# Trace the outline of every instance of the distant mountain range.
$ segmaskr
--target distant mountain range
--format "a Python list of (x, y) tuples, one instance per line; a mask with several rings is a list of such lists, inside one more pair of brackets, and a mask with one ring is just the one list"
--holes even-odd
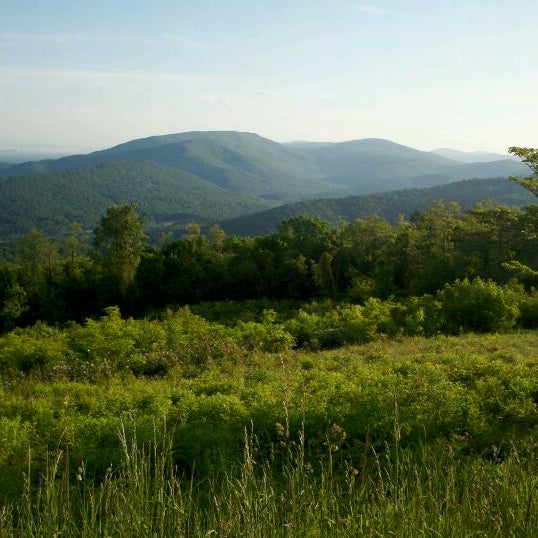
[(483, 162), (490, 162), (507, 159), (519, 160), (518, 158), (512, 155), (505, 155), (496, 153), (480, 151), (466, 152), (456, 150), (448, 148), (439, 148), (431, 152), (448, 158), (468, 163)]
[(301, 142), (281, 144), (251, 133), (219, 131), (181, 133), (133, 140), (108, 149), (87, 154), (21, 163), (0, 163), (0, 239), (17, 236), (34, 226), (48, 233), (58, 233), (66, 223), (76, 220), (91, 230), (109, 205), (137, 202), (141, 212), (149, 216), (153, 226), (170, 226), (174, 229), (192, 221), (207, 223), (230, 219), (293, 202), (438, 186), (471, 178), (506, 177), (510, 175), (528, 175), (528, 168), (518, 161), (508, 158), (483, 162), (465, 162), (463, 155), (453, 154), (450, 158), (437, 152), (424, 152), (385, 140), (372, 138), (338, 143), (317, 143)]

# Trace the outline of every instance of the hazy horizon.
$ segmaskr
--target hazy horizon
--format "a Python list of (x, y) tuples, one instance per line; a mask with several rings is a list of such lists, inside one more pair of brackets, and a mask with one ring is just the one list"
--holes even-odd
[(332, 142), (368, 138), (381, 138), (426, 151), (444, 147), (464, 151), (488, 151), (505, 154), (509, 145), (537, 146), (538, 106), (533, 89), (538, 83), (536, 66), (538, 3), (527, 0), (427, 2), (423, 0), (387, 1), (262, 0), (253, 4), (234, 0), (222, 3), (204, 0), (193, 3), (158, 0), (150, 4), (134, 0), (126, 6), (103, 1), (33, 0), (31, 5), (15, 0), (4, 0), (0, 28), (0, 148), (66, 153), (95, 151), (137, 138), (187, 131), (227, 130), (253, 132), (280, 143), (298, 140)]

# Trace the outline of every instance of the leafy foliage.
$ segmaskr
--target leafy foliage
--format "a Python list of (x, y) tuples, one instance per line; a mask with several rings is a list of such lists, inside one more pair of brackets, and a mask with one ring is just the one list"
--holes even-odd
[[(57, 241), (34, 229), (13, 244), (13, 259), (0, 265), (0, 278), (4, 286), (0, 296), (0, 320), (4, 330), (41, 320), (55, 323), (73, 321), (82, 322), (89, 316), (99, 316), (109, 305), (118, 305), (126, 315), (143, 316), (168, 308), (208, 301), (270, 301), (294, 301), (299, 303), (329, 299), (364, 305), (371, 297), (386, 300), (392, 297), (401, 305), (410, 297), (434, 296), (448, 284), (477, 278), (503, 286), (516, 276), (529, 292), (536, 284), (536, 276), (530, 267), (538, 266), (538, 254), (534, 244), (538, 233), (538, 211), (534, 205), (520, 211), (484, 203), (467, 212), (454, 203), (445, 204), (438, 202), (407, 220), (400, 218), (394, 225), (377, 216), (336, 226), (312, 217), (300, 216), (283, 222), (274, 234), (250, 238), (228, 236), (217, 226), (205, 232), (198, 223), (190, 223), (183, 228), (183, 238), (156, 247), (142, 243), (141, 217), (135, 216), (132, 204), (109, 209), (102, 222), (108, 226), (96, 228), (92, 245), (79, 225), (68, 226), (63, 237)], [(129, 250), (127, 238), (132, 231), (136, 248)], [(122, 224), (118, 230), (112, 230), (107, 222)], [(119, 218), (123, 212), (133, 220)], [(423, 334), (432, 334), (434, 324)], [(133, 255), (129, 258), (121, 257), (128, 251)]]
[(134, 282), (136, 271), (140, 261), (146, 237), (144, 231), (144, 219), (136, 213), (136, 205), (132, 204), (124, 206), (113, 206), (108, 208), (106, 213), (102, 218), (99, 226), (94, 233), (95, 256), (104, 270), (109, 272), (117, 282), (120, 293), (124, 295), (130, 285)]
[(492, 332), (512, 328), (519, 315), (519, 305), (522, 295), (521, 289), (510, 287), (501, 287), (492, 282), (486, 282), (477, 277), (472, 282), (466, 279), (462, 281), (458, 280), (452, 285), (447, 285), (439, 294), (442, 320), (441, 324), (444, 331), (455, 334), (463, 330), (471, 330), (477, 332)]
[(523, 147), (510, 147), (509, 152), (521, 158), (522, 162), (529, 166), (532, 172), (532, 177), (528, 178), (517, 177), (511, 176), (510, 179), (515, 182), (524, 187), (536, 196), (538, 195), (538, 149)]
[[(158, 524), (152, 516), (163, 501), (162, 524), (173, 514), (186, 526), (191, 512), (178, 509), (186, 492), (196, 495), (189, 501), (192, 510), (203, 507), (198, 524), (203, 528), (226, 507), (229, 525), (244, 525), (247, 513), (256, 526), (260, 516), (240, 508), (243, 502), (259, 500), (261, 491), (276, 502), (271, 513), (272, 522), (294, 517), (297, 503), (333, 502), (325, 515), (346, 528), (358, 519), (333, 519), (333, 512), (363, 507), (373, 523), (406, 506), (414, 513), (426, 500), (412, 501), (426, 487), (437, 503), (453, 503), (454, 515), (462, 516), (461, 496), (473, 498), (482, 487), (493, 504), (506, 474), (506, 487), (524, 483), (525, 477), (534, 476), (537, 384), (534, 333), (451, 337), (386, 339), (324, 352), (235, 353), (214, 355), (211, 361), (199, 363), (196, 350), (188, 357), (206, 323), (184, 310), (154, 322), (123, 320), (113, 308), (103, 318), (59, 333), (41, 326), (1, 337), (4, 354), (7, 342), (18, 336), (18, 345), (10, 344), (13, 352), (39, 340), (48, 360), (57, 363), (54, 372), (41, 378), (34, 369), (18, 376), (3, 368), (0, 405), (0, 493), (5, 507), (0, 516), (1, 527), (31, 522), (42, 530), (71, 521), (114, 529), (118, 519), (134, 517), (132, 526), (142, 518), (146, 529)], [(88, 361), (102, 364), (109, 357), (108, 375), (78, 374), (76, 380), (56, 362), (63, 354), (72, 365), (85, 346), (91, 346)], [(165, 374), (129, 373), (125, 369), (174, 347), (177, 359)], [(525, 525), (527, 499), (506, 493), (510, 509), (503, 513), (502, 525)], [(383, 320), (382, 305), (374, 304), (359, 312), (363, 316)], [(465, 528), (483, 517), (474, 504)], [(341, 316), (363, 324), (356, 309)], [(317, 305), (318, 316), (329, 315), (330, 305)], [(274, 314), (267, 311), (264, 324), (274, 325)], [(9, 523), (9, 509), (19, 510), (17, 519)], [(404, 527), (422, 524), (407, 516)], [(28, 475), (28, 445), (31, 449), (31, 471)], [(237, 329), (250, 337), (251, 326)], [(165, 495), (167, 484), (177, 488)], [(451, 510), (447, 504), (437, 515)], [(515, 509), (520, 519), (510, 518)]]

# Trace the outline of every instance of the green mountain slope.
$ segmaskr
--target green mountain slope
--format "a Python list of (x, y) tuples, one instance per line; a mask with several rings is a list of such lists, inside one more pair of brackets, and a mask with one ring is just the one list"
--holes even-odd
[(57, 233), (67, 222), (78, 221), (86, 228), (94, 227), (109, 205), (135, 202), (139, 204), (140, 211), (159, 223), (184, 223), (196, 220), (200, 222), (240, 215), (267, 207), (268, 203), (243, 195), (229, 193), (213, 184), (186, 172), (148, 162), (135, 162), (117, 161), (83, 169), (55, 172), (39, 175), (12, 177), (0, 177), (0, 239), (26, 232), (32, 225), (47, 233)]
[(2, 171), (6, 171), (14, 166), (12, 163), (2, 162), (0, 162), (0, 173), (2, 173)]
[(527, 174), (527, 167), (511, 159), (486, 163), (466, 163), (380, 139), (366, 139), (337, 143), (308, 143), (280, 144), (251, 133), (220, 131), (200, 131), (152, 137), (132, 141), (86, 155), (76, 155), (54, 160), (37, 161), (12, 166), (4, 170), (0, 166), (0, 174), (13, 176), (90, 167), (99, 163), (120, 160), (142, 160), (162, 164), (192, 173), (231, 191), (247, 193), (267, 199), (282, 202), (303, 199), (324, 193), (334, 195), (370, 193), (406, 188), (432, 186), (474, 177), (496, 177)]
[(394, 191), (369, 195), (361, 195), (342, 198), (324, 199), (288, 204), (245, 216), (225, 220), (219, 224), (228, 234), (247, 235), (261, 235), (274, 232), (283, 220), (302, 215), (316, 217), (336, 224), (343, 220), (347, 221), (378, 215), (395, 223), (399, 215), (409, 216), (415, 211), (425, 209), (436, 201), (450, 202), (455, 201), (465, 208), (471, 208), (478, 202), (487, 200), (506, 205), (521, 207), (535, 203), (536, 199), (533, 195), (518, 185), (503, 178), (493, 179), (471, 179), (435, 187)]
[[(121, 156), (128, 159), (142, 159), (163, 164), (192, 173), (232, 192), (241, 192), (272, 200), (281, 200), (300, 199), (301, 196), (326, 191), (332, 187), (329, 183), (323, 182), (308, 161), (296, 155), (279, 144), (267, 141), (237, 147), (233, 144), (224, 144), (213, 140), (195, 139), (150, 148), (122, 152)], [(259, 142), (255, 139), (250, 141)]]
[(434, 186), (471, 178), (502, 177), (528, 174), (528, 167), (510, 159), (485, 163), (464, 163), (381, 139), (367, 139), (338, 143), (309, 143), (281, 144), (252, 133), (224, 131), (197, 131), (133, 140), (117, 146), (85, 155), (74, 155), (57, 159), (14, 164), (0, 164), (0, 239), (20, 233), (33, 225), (50, 232), (66, 221), (78, 220), (91, 225), (109, 204), (134, 201), (153, 218), (181, 224), (187, 217), (205, 222), (240, 215), (291, 202)]
[(375, 184), (381, 181), (418, 176), (438, 172), (447, 166), (460, 164), (443, 157), (414, 149), (382, 139), (369, 138), (333, 144), (326, 146), (315, 146), (302, 149), (303, 153), (311, 156), (325, 177), (329, 177), (333, 183), (345, 185), (354, 188), (371, 186), (375, 189)]
[(346, 187), (349, 194), (367, 194), (398, 189), (433, 186), (471, 178), (500, 177), (511, 175), (528, 175), (528, 169), (520, 163), (509, 159), (495, 162), (466, 164), (429, 152), (421, 151), (382, 139), (369, 138), (327, 145), (298, 145), (295, 150), (313, 159), (322, 176), (333, 184)]
[(512, 175), (525, 176), (529, 175), (529, 168), (520, 162), (509, 159), (504, 160), (491, 162), (482, 162), (467, 164), (459, 164), (448, 168), (442, 172), (411, 178), (401, 181), (406, 187), (420, 188), (443, 185), (463, 179), (484, 179), (498, 177), (506, 178)]
[(333, 186), (323, 181), (319, 172), (309, 157), (299, 154), (283, 145), (250, 133), (222, 132), (193, 132), (136, 140), (105, 150), (91, 153), (87, 155), (75, 155), (59, 159), (24, 163), (9, 168), (9, 175), (25, 175), (90, 167), (99, 163), (120, 160), (134, 160), (155, 162), (193, 173), (230, 190), (250, 193), (268, 198), (289, 200), (303, 194), (326, 191)]

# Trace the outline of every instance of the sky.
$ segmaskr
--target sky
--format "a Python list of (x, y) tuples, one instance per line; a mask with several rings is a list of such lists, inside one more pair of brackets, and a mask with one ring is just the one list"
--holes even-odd
[(87, 151), (109, 147), (131, 139), (192, 130), (232, 130), (253, 132), (279, 142), (299, 140), (340, 141), (372, 137), (383, 138), (424, 150), (446, 147), (467, 151), (482, 150), (506, 153), (509, 146), (538, 147), (538, 0), (448, 0), (444, 1), (306, 0), (0, 0), (0, 149)]

